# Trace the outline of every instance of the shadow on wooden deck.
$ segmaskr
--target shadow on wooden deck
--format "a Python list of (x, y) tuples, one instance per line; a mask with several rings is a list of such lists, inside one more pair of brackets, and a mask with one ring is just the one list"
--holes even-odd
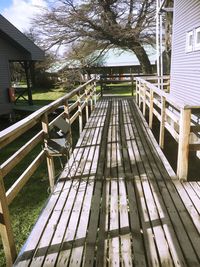
[(117, 98), (104, 98), (98, 102), (96, 107), (84, 129), (69, 161), (66, 165), (55, 188), (24, 247), (18, 257), (15, 266), (162, 266), (200, 266), (200, 222), (199, 218), (200, 208), (200, 186), (199, 182), (187, 183), (182, 183), (178, 181), (172, 169), (157, 144), (151, 132), (134, 103), (132, 98)]

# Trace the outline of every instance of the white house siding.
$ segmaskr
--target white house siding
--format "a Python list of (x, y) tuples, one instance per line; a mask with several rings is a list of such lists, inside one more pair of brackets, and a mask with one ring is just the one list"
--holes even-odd
[(186, 33), (191, 30), (197, 27), (200, 27), (200, 0), (174, 0), (174, 16), (173, 35), (172, 54), (171, 77), (171, 93), (188, 104), (200, 105), (200, 50), (198, 51), (186, 52)]

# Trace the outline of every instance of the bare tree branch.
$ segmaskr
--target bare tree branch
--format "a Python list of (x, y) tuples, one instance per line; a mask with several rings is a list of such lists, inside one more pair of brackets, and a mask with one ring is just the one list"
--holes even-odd
[(155, 0), (89, 0), (85, 1), (67, 0), (57, 0), (55, 4), (51, 4), (43, 13), (41, 16), (36, 18), (34, 23), (37, 30), (49, 49), (52, 46), (63, 44), (67, 45), (71, 44), (75, 46), (79, 43), (85, 42), (96, 41), (108, 47), (112, 45), (125, 49), (132, 50), (139, 59), (143, 72), (151, 72), (151, 66), (147, 55), (143, 47), (144, 44), (153, 44), (155, 37), (152, 32), (155, 22), (154, 14), (155, 10)]

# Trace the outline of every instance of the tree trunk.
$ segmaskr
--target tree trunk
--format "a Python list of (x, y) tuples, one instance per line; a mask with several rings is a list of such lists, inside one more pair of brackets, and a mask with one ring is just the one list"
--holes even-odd
[(133, 53), (134, 52), (138, 59), (140, 63), (141, 67), (142, 73), (147, 74), (152, 74), (152, 67), (150, 61), (146, 52), (142, 45), (139, 43), (135, 43), (132, 49)]

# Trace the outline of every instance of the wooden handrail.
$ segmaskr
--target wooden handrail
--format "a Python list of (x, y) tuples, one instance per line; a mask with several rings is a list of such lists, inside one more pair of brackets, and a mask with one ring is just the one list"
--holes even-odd
[[(53, 189), (54, 183), (54, 165), (53, 156), (47, 154), (48, 142), (49, 134), (53, 127), (55, 122), (59, 119), (64, 118), (69, 126), (69, 138), (71, 145), (72, 143), (71, 124), (79, 117), (79, 130), (82, 131), (83, 123), (82, 115), (84, 109), (86, 114), (86, 120), (88, 120), (89, 112), (89, 106), (91, 112), (96, 102), (96, 92), (95, 79), (92, 79), (73, 90), (62, 97), (43, 107), (20, 121), (0, 132), (0, 149), (1, 149), (14, 141), (18, 137), (25, 133), (39, 123), (41, 123), (42, 129), (38, 130), (38, 133), (23, 145), (12, 155), (0, 165), (0, 208), (2, 215), (2, 220), (0, 220), (0, 232), (2, 239), (7, 262), (7, 266), (11, 266), (16, 256), (16, 251), (10, 222), (8, 206), (13, 200), (24, 186), (46, 157), (49, 176), (49, 181), (51, 189)], [(30, 164), (15, 181), (13, 185), (5, 193), (4, 184), (4, 179), (13, 169), (15, 167), (42, 141), (44, 142), (44, 150), (41, 146), (41, 149)], [(64, 106), (64, 111), (49, 121), (48, 115), (56, 110), (60, 106)], [(70, 105), (69, 106), (68, 101), (76, 96), (78, 100)]]
[(46, 113), (48, 114), (55, 110), (67, 100), (68, 100), (73, 97), (79, 92), (85, 88), (86, 86), (95, 81), (95, 77), (84, 84), (78, 87), (64, 96), (58, 99), (38, 110), (33, 113), (22, 120), (0, 132), (0, 148), (2, 148), (12, 141), (13, 141), (19, 136), (27, 130), (27, 128), (32, 128), (40, 119), (42, 115)]
[[(181, 109), (199, 109), (200, 107), (200, 105), (191, 105), (190, 103), (186, 103), (183, 101), (174, 97), (173, 95), (162, 90), (155, 86), (157, 85), (153, 84), (144, 78), (148, 78), (148, 76), (144, 76), (146, 77), (135, 77), (135, 80), (142, 83), (142, 84), (146, 84), (146, 86), (150, 89), (151, 89), (160, 96), (162, 96), (166, 98), (167, 102), (168, 102), (175, 107), (180, 110)], [(166, 79), (170, 76), (163, 76), (165, 80)], [(162, 77), (158, 77), (156, 78), (160, 78)], [(149, 80), (151, 80), (150, 77)]]
[[(153, 124), (153, 114), (160, 122), (159, 146), (164, 147), (164, 137), (165, 129), (167, 129), (172, 136), (178, 143), (179, 148), (178, 151), (177, 170), (177, 174), (181, 180), (187, 180), (188, 168), (188, 159), (189, 149), (195, 150), (199, 150), (200, 146), (200, 140), (198, 136), (199, 128), (198, 124), (194, 125), (192, 121), (192, 111), (200, 108), (200, 105), (193, 105), (189, 103), (186, 103), (181, 100), (176, 98), (171, 94), (164, 91), (158, 88), (155, 83), (150, 83), (155, 80), (159, 81), (158, 84), (163, 84), (164, 79), (166, 80), (169, 76), (158, 77), (154, 76), (154, 77), (142, 76), (144, 77), (135, 77), (136, 83), (136, 101), (140, 108), (142, 108), (143, 113), (144, 117), (146, 113), (146, 108), (149, 108), (149, 127), (152, 128)], [(191, 141), (192, 133), (195, 135)], [(196, 144), (196, 139), (198, 141)], [(169, 83), (165, 84), (168, 85)]]

